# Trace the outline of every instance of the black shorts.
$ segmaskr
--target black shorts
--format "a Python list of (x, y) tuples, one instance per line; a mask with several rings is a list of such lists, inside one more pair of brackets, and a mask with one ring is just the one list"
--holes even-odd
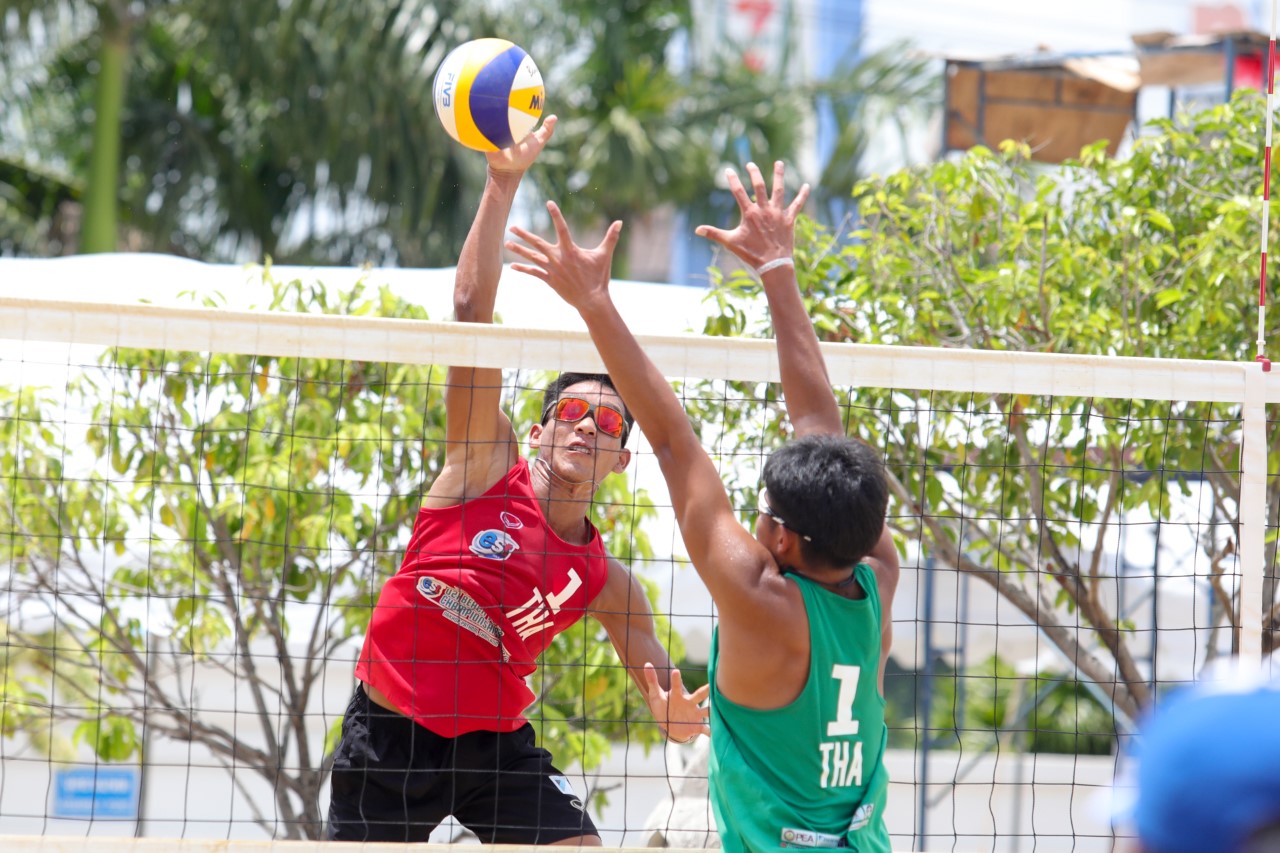
[(493, 844), (544, 844), (598, 832), (566, 777), (552, 765), (550, 753), (535, 745), (534, 729), (528, 724), (512, 733), (474, 732), (451, 738), (440, 736), (404, 716), (373, 704), (358, 685), (342, 723), (342, 738), (335, 752), (332, 774), (328, 832), (330, 840), (421, 842), (450, 814), (485, 842)]

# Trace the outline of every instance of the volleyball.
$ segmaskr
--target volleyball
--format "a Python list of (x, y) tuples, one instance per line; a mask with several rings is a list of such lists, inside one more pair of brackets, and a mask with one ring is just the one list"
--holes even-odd
[(535, 128), (542, 113), (544, 92), (542, 76), (531, 57), (523, 49), (509, 41), (497, 38), (481, 38), (461, 44), (447, 55), (436, 73), (433, 89), (435, 109), (442, 124), (452, 138), (469, 148), (481, 151), (495, 151), (516, 145)]

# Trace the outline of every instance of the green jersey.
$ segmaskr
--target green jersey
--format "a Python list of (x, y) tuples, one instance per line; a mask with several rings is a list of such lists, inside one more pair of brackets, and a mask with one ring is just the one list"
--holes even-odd
[(809, 677), (799, 696), (786, 707), (769, 710), (747, 709), (725, 698), (715, 687), (719, 634), (714, 632), (710, 654), (711, 714), (710, 799), (724, 850), (736, 853), (791, 847), (847, 847), (859, 853), (890, 853), (890, 841), (883, 817), (888, 781), (883, 761), (887, 732), (878, 681), (881, 641), (881, 605), (873, 568), (859, 563), (854, 572), (867, 597), (856, 601), (842, 597), (803, 577), (790, 574), (802, 592), (809, 623), (811, 651)]

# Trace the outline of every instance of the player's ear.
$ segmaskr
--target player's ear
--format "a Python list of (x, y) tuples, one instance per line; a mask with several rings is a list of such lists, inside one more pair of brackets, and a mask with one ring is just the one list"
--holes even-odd
[(623, 473), (632, 458), (632, 454), (630, 450), (625, 448), (620, 451), (619, 458), (611, 470), (612, 473)]
[(544, 431), (543, 425), (536, 423), (530, 427), (529, 436), (529, 449), (540, 448), (540, 438)]
[(776, 531), (775, 538), (777, 554), (782, 555), (789, 562), (801, 562), (802, 552), (802, 540), (801, 536), (783, 525), (775, 524)]

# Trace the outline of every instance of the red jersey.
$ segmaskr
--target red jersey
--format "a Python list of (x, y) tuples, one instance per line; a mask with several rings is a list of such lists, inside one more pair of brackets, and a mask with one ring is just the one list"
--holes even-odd
[(486, 494), (449, 508), (420, 509), (402, 567), (381, 589), (355, 675), (384, 693), (395, 706), (438, 735), (453, 737), (476, 730), (511, 732), (525, 724), (524, 712), (536, 698), (524, 680), (536, 670), (535, 660), (559, 634), (581, 619), (588, 604), (601, 592), (607, 575), (607, 556), (597, 530), (591, 526), (587, 545), (566, 544), (547, 524), (532, 488), (529, 464), (522, 458)]

